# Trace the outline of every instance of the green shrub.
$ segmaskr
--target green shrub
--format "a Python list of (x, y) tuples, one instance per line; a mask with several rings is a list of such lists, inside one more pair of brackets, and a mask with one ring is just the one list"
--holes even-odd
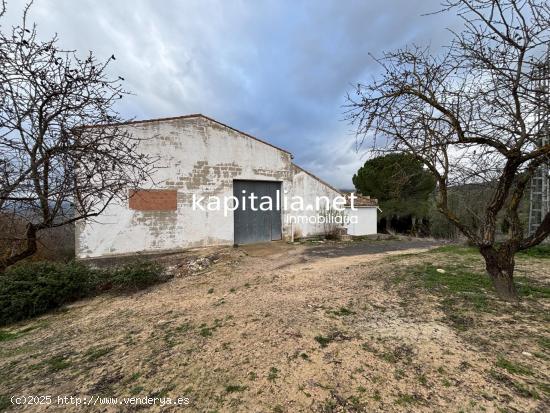
[(138, 261), (124, 266), (107, 269), (95, 269), (83, 263), (71, 262), (66, 264), (49, 262), (28, 262), (8, 268), (5, 273), (0, 275), (0, 325), (4, 325), (39, 315), (68, 303), (106, 290), (123, 291), (134, 291), (145, 288), (157, 283), (167, 281), (170, 277), (161, 265), (152, 262)]
[(9, 268), (0, 278), (0, 324), (5, 324), (28, 318), (43, 313), (67, 303), (89, 295), (94, 289), (92, 271), (85, 265), (73, 262), (68, 264), (45, 262), (29, 262)]
[(171, 277), (166, 272), (163, 266), (157, 263), (149, 261), (137, 261), (114, 269), (112, 272), (107, 271), (106, 279), (110, 281), (115, 289), (120, 290), (133, 291), (143, 289), (155, 284), (166, 281)]

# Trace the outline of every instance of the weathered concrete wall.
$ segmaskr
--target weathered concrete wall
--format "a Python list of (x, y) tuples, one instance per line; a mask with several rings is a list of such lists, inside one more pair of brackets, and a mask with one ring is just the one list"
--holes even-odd
[(233, 180), (257, 180), (281, 182), (282, 197), (302, 196), (305, 205), (313, 206), (297, 213), (288, 208), (282, 210), (282, 231), (284, 239), (289, 239), (293, 231), (296, 237), (322, 234), (326, 230), (323, 224), (304, 222), (290, 225), (288, 217), (292, 215), (305, 217), (316, 216), (318, 212), (314, 209), (316, 197), (325, 196), (331, 200), (341, 195), (337, 190), (292, 163), (291, 154), (203, 116), (199, 115), (185, 117), (132, 123), (125, 126), (134, 136), (144, 139), (137, 150), (157, 158), (158, 169), (150, 182), (143, 184), (137, 198), (109, 205), (102, 215), (93, 221), (76, 224), (76, 256), (82, 258), (148, 252), (178, 250), (191, 247), (211, 245), (232, 245), (234, 241), (234, 221), (233, 212), (193, 209), (193, 195), (205, 198), (205, 207), (209, 196), (215, 196), (222, 200), (233, 195)]
[[(293, 172), (293, 183), (291, 196), (301, 196), (304, 200), (305, 210), (300, 212), (289, 211), (288, 215), (296, 217), (297, 224), (293, 224), (294, 237), (297, 238), (323, 234), (325, 231), (325, 225), (317, 223), (303, 222), (310, 217), (323, 212), (315, 210), (317, 197), (327, 197), (332, 201), (335, 197), (342, 196), (338, 191), (301, 168), (293, 164), (292, 168)], [(287, 225), (287, 233), (291, 233), (290, 225)], [(313, 206), (309, 210), (308, 206)]]
[(283, 190), (292, 188), (291, 154), (254, 139), (202, 116), (184, 118), (131, 124), (126, 126), (136, 137), (147, 139), (140, 144), (139, 151), (159, 157), (158, 168), (151, 182), (141, 188), (168, 189), (177, 189), (177, 209), (172, 211), (143, 211), (130, 209), (127, 203), (111, 204), (104, 213), (93, 222), (82, 223), (77, 226), (76, 243), (76, 255), (81, 258), (149, 251), (174, 250), (196, 246), (233, 244), (233, 213), (224, 216), (224, 211), (206, 211), (192, 210), (193, 194), (206, 197), (213, 195), (223, 198), (232, 196), (232, 180), (239, 179), (281, 181)]
[(350, 223), (347, 227), (347, 234), (357, 236), (375, 234), (377, 233), (377, 207), (358, 207), (354, 210), (351, 210), (351, 208), (346, 208), (346, 215), (351, 218), (352, 217), (357, 217), (357, 223)]

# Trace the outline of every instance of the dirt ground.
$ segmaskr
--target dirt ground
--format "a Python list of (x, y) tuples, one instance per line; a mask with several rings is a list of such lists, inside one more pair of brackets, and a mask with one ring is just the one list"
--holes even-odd
[[(550, 259), (518, 258), (518, 275), (523, 281), (526, 296), (518, 307), (497, 301), (488, 290), (453, 284), (452, 271), (482, 271), (482, 263), (477, 255), (429, 250), (438, 243), (423, 241), (365, 241), (358, 243), (288, 245), (283, 243), (199, 251), (209, 260), (190, 271), (179, 254), (163, 259), (179, 276), (166, 283), (135, 294), (116, 296), (107, 294), (73, 304), (57, 312), (10, 327), (9, 332), (19, 333), (15, 339), (0, 342), (0, 391), (5, 409), (19, 410), (5, 402), (13, 395), (59, 395), (115, 397), (188, 397), (191, 403), (187, 407), (159, 406), (138, 407), (98, 405), (79, 408), (54, 404), (25, 406), (25, 411), (97, 411), (298, 412), (408, 412), (549, 411), (548, 396), (550, 345), (548, 284), (550, 280)], [(436, 288), (438, 280), (421, 275), (435, 268), (449, 283)]]

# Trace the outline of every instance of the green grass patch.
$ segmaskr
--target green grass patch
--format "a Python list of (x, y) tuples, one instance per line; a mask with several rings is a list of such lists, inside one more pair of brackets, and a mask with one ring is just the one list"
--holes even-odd
[(363, 350), (375, 353), (377, 352), (375, 348), (369, 343), (367, 342), (365, 342), (361, 344), (361, 347)]
[(135, 373), (134, 373), (129, 377), (126, 379), (126, 383), (129, 383), (137, 381), (141, 376), (141, 373), (137, 372)]
[(70, 367), (71, 363), (63, 356), (56, 356), (58, 357), (53, 357), (47, 360), (46, 363), (50, 371), (57, 371), (65, 369), (69, 367)]
[[(188, 322), (184, 322), (184, 323), (176, 327), (167, 330), (164, 336), (164, 340), (169, 347), (173, 347), (180, 343), (178, 341), (178, 336), (190, 331), (194, 327)], [(209, 329), (204, 323), (200, 328), (199, 332), (204, 328)]]
[[(435, 266), (431, 264), (427, 264), (405, 269), (403, 273), (396, 276), (394, 280), (397, 283), (412, 279), (419, 282), (425, 288), (443, 294), (451, 301), (459, 297), (463, 303), (468, 304), (477, 310), (486, 311), (491, 311), (491, 295), (487, 293), (494, 291), (491, 279), (484, 273), (475, 272), (463, 265), (457, 264), (450, 266)], [(550, 298), (550, 286), (525, 277), (516, 277), (514, 280), (520, 297), (535, 299), (541, 298), (545, 299)]]
[(419, 374), (417, 378), (421, 385), (427, 386), (428, 382), (427, 377), (423, 374)]
[[(457, 255), (465, 256), (480, 255), (478, 248), (472, 246), (460, 245), (446, 245), (434, 249), (430, 252), (443, 253), (449, 253)], [(550, 259), (550, 244), (539, 244), (539, 245), (532, 247), (528, 249), (517, 252), (516, 256), (524, 258), (535, 258)]]
[[(462, 301), (479, 310), (488, 310), (488, 301), (487, 292), (492, 290), (492, 285), (488, 276), (471, 271), (467, 268), (460, 265), (439, 267), (429, 264), (411, 268), (410, 272), (414, 278), (419, 281), (424, 288), (452, 297), (460, 297)], [(437, 271), (443, 269), (444, 272)]]
[(489, 372), (490, 377), (506, 385), (514, 390), (518, 395), (535, 399), (541, 398), (535, 388), (526, 385), (522, 383), (516, 381), (509, 377), (505, 374), (495, 370), (491, 369)]
[(175, 328), (175, 331), (179, 333), (183, 333), (188, 331), (192, 329), (192, 325), (190, 323), (186, 322)]
[(114, 348), (115, 347), (103, 347), (105, 348), (98, 347), (94, 347), (89, 349), (84, 353), (84, 355), (87, 361), (91, 362), (96, 360), (110, 353), (111, 353)]
[(0, 330), (0, 342), (14, 340), (24, 335), (29, 332), (39, 328), (42, 327), (39, 325), (33, 325), (35, 326), (30, 326), (17, 331), (14, 331)]
[(510, 361), (501, 356), (499, 356), (496, 363), (496, 366), (505, 370), (509, 373), (519, 375), (525, 375), (529, 376), (533, 375), (533, 371), (530, 367), (517, 363)]
[(347, 316), (356, 314), (355, 312), (345, 307), (340, 307), (339, 309), (335, 310), (328, 310), (327, 313), (330, 314), (337, 316)]
[(0, 411), (3, 411), (7, 409), (12, 406), (12, 404), (9, 397), (5, 395), (0, 395)]
[(398, 360), (397, 359), (393, 352), (389, 351), (390, 352), (384, 352), (379, 354), (379, 357), (385, 361), (392, 364), (397, 363)]
[(473, 272), (462, 266), (447, 267), (443, 269), (446, 273), (440, 273), (437, 266), (430, 265), (426, 265), (419, 274), (426, 287), (430, 289), (444, 289), (452, 293), (477, 293), (482, 289), (487, 289), (491, 288), (491, 282), (485, 275)]
[(517, 256), (522, 257), (539, 258), (546, 259), (550, 259), (550, 244), (540, 244), (530, 248), (526, 250), (521, 251), (517, 253)]
[(247, 388), (247, 386), (239, 385), (229, 385), (225, 387), (226, 394), (227, 393), (242, 392), (246, 390)]
[(71, 366), (70, 360), (68, 361), (66, 356), (58, 355), (45, 360), (37, 364), (32, 365), (30, 369), (40, 369), (45, 367), (50, 372), (54, 372), (62, 370), (67, 368)]
[(0, 330), (0, 342), (13, 340), (19, 337), (20, 336), (19, 332), (13, 332), (2, 330)]
[(474, 319), (469, 316), (464, 314), (453, 304), (455, 300), (443, 300), (443, 309), (446, 314), (446, 319), (452, 326), (458, 330), (462, 331), (466, 331), (474, 325)]
[(279, 370), (275, 367), (271, 367), (268, 373), (267, 379), (270, 381), (275, 381), (278, 377)]
[(203, 337), (209, 337), (213, 335), (213, 329), (205, 325), (203, 325), (200, 327), (199, 334)]
[(413, 395), (407, 394), (399, 394), (395, 401), (395, 404), (403, 406), (408, 405), (414, 404), (418, 402), (418, 398)]
[(538, 343), (543, 349), (550, 350), (550, 337), (540, 337), (537, 341)]
[(536, 400), (540, 399), (540, 396), (536, 389), (515, 381), (512, 381), (511, 383), (515, 391), (520, 395), (524, 397), (527, 397), (532, 398)]
[(199, 334), (203, 337), (210, 337), (212, 336), (214, 331), (220, 327), (221, 327), (221, 320), (217, 319), (216, 319), (211, 327), (204, 323), (199, 326)]
[(404, 369), (398, 368), (394, 370), (394, 377), (396, 380), (400, 380), (406, 376)]
[(539, 283), (524, 277), (515, 277), (515, 281), (518, 293), (521, 297), (532, 298), (536, 299), (539, 298), (550, 298), (550, 286)]
[(319, 336), (314, 337), (315, 341), (317, 341), (322, 348), (323, 348), (327, 347), (330, 342), (332, 342), (332, 338), (327, 336), (317, 335)]
[(429, 252), (442, 253), (449, 253), (463, 256), (480, 255), (479, 250), (474, 247), (462, 245), (446, 245), (434, 249)]
[(144, 388), (143, 386), (136, 386), (130, 389), (130, 394), (133, 396), (135, 396), (143, 392)]
[(538, 386), (543, 393), (547, 396), (549, 396), (550, 394), (550, 383), (538, 383)]

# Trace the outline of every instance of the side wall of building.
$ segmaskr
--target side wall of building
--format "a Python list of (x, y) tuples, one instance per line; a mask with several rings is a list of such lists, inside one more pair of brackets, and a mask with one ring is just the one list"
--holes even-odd
[[(301, 196), (304, 201), (305, 210), (299, 211), (288, 211), (286, 225), (290, 227), (289, 221), (293, 221), (292, 228), (287, 228), (288, 232), (293, 231), (295, 238), (325, 234), (325, 225), (314, 220), (318, 214), (323, 214), (323, 211), (315, 211), (317, 197), (326, 197), (331, 201), (342, 194), (301, 168), (292, 164), (293, 176), (293, 184), (291, 193), (291, 197), (296, 196)], [(308, 206), (314, 207), (310, 210)]]

